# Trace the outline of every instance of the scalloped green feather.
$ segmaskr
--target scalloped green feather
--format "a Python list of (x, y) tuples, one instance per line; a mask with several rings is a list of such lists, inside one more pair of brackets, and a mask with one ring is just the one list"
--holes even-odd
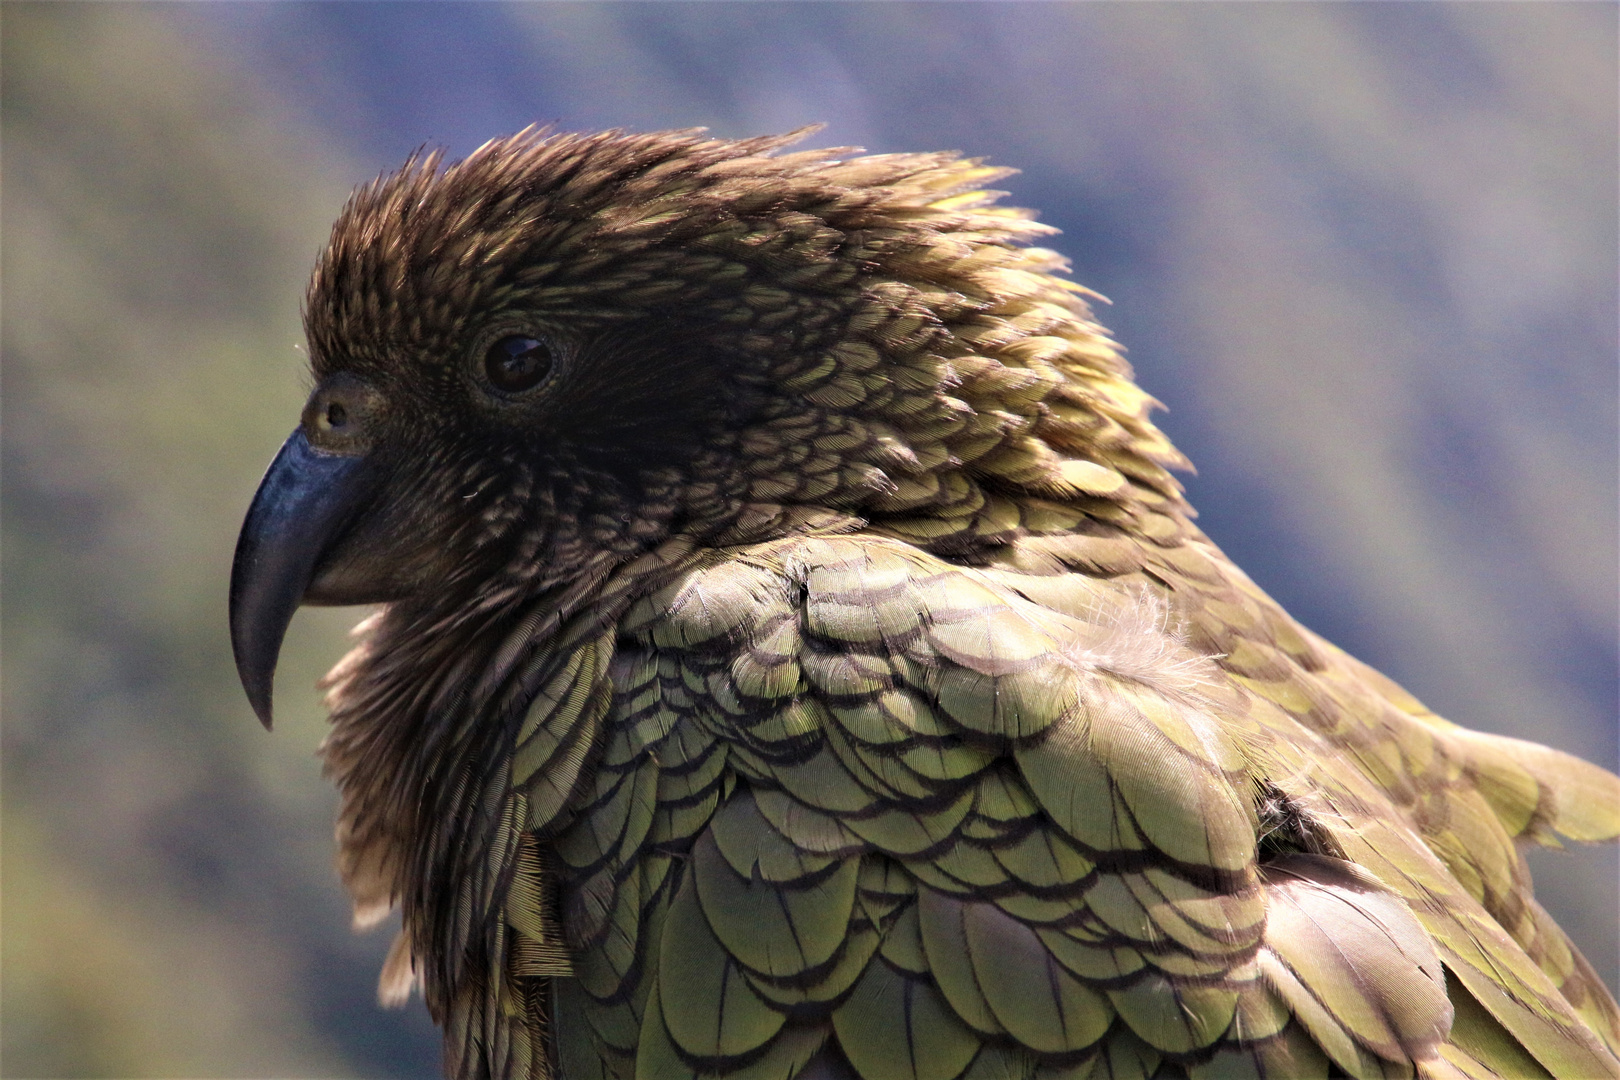
[[(758, 1049), (776, 1034), (784, 1022), (783, 1014), (770, 1008), (749, 986), (740, 968), (713, 934), (699, 904), (696, 887), (688, 879), (677, 892), (662, 934), (658, 973), (659, 997), (663, 1022), (676, 1047), (697, 1059), (736, 1058)], [(653, 1010), (648, 1009), (648, 1023), (652, 1022)]]
[(833, 1013), (833, 1027), (844, 1053), (863, 1080), (956, 1080), (980, 1048), (980, 1039), (959, 1021), (930, 982), (905, 976), (880, 960), (870, 964), (845, 1003)]
[(1070, 1053), (1088, 1048), (1102, 1036), (1115, 1017), (1108, 998), (1080, 980), (1054, 960), (1034, 930), (990, 904), (970, 903), (960, 906), (963, 931), (977, 984), (996, 1019), (1018, 1043), (1038, 1052), (1053, 1054)]
[(728, 954), (754, 971), (779, 979), (794, 977), (831, 959), (846, 936), (854, 905), (859, 860), (847, 859), (803, 881), (782, 883), (759, 877), (741, 878), (720, 852), (710, 831), (699, 836), (690, 864), (699, 902), (715, 935)]

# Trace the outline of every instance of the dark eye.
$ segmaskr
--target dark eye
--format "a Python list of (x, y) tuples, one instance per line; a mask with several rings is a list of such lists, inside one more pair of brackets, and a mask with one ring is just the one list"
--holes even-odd
[(486, 376), (496, 388), (507, 393), (518, 393), (531, 389), (544, 380), (551, 368), (552, 361), (550, 349), (541, 341), (521, 334), (498, 339), (486, 352), (484, 360)]

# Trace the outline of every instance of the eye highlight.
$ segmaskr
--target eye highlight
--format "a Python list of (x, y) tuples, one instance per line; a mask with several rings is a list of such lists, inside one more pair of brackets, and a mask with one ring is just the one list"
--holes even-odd
[(523, 335), (510, 335), (499, 339), (487, 348), (484, 358), (484, 370), (489, 382), (500, 391), (514, 394), (529, 390), (541, 383), (552, 370), (552, 352), (542, 340)]

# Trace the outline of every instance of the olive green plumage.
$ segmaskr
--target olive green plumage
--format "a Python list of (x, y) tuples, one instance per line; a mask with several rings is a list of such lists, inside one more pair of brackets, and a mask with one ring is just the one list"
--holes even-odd
[[(982, 189), (1004, 173), (949, 154), (863, 156), (778, 152), (789, 139), (518, 135), (445, 169), (431, 156), (355, 194), (317, 268), (306, 311), (317, 398), (303, 430), (318, 451), (331, 424), (358, 423), (373, 488), (361, 516), (321, 549), (311, 597), (389, 600), (328, 682), (334, 727), (323, 753), (343, 795), (339, 862), (362, 924), (401, 904), (406, 925), (383, 976), (388, 1000), (419, 986), (445, 1032), (447, 1071), (456, 1078), (1010, 1080), (1152, 1077), (1594, 1077), (1620, 1074), (1620, 1012), (1592, 971), (1536, 903), (1516, 841), (1601, 840), (1620, 833), (1620, 780), (1557, 751), (1460, 729), (1292, 620), (1197, 530), (1171, 470), (1184, 464), (1057, 255), (1027, 243), (1051, 232)], [(490, 348), (516, 339), (550, 365), (532, 389), (491, 386)]]

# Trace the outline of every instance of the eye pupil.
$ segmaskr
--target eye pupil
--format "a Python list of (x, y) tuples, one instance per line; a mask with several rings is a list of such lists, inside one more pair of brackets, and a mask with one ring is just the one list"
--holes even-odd
[(347, 421), (346, 409), (341, 403), (333, 402), (328, 404), (325, 417), (328, 428), (339, 428), (345, 425)]
[(491, 345), (485, 356), (486, 375), (496, 388), (509, 393), (516, 393), (530, 389), (539, 384), (551, 369), (551, 352), (544, 343), (531, 337), (515, 335), (502, 338)]

